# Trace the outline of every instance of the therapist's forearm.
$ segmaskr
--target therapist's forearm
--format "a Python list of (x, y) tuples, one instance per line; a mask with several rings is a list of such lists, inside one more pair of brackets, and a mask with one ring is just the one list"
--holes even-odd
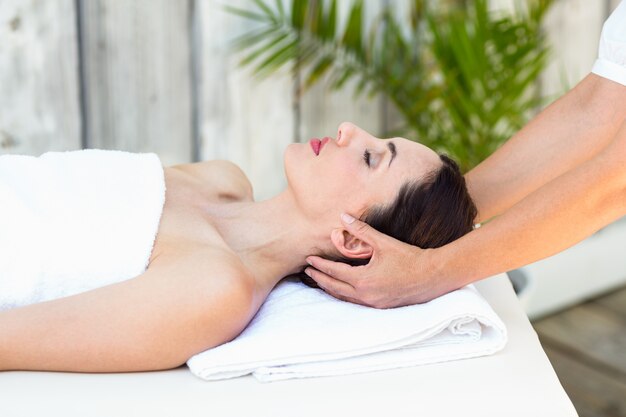
[(438, 266), (441, 280), (456, 288), (497, 273), (508, 271), (554, 254), (573, 245), (626, 213), (626, 124), (612, 143), (593, 159), (557, 178), (521, 201), (504, 214), (456, 241), (432, 252), (433, 264)]
[(608, 145), (617, 132), (626, 114), (626, 87), (591, 73), (573, 89), (564, 96), (546, 108), (497, 151), (466, 175), (469, 190), (478, 208), (478, 217), (475, 222), (482, 222), (504, 212), (528, 195), (553, 179), (592, 158)]

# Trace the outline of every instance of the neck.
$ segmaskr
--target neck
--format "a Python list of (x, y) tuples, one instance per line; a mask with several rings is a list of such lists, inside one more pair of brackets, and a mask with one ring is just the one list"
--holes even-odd
[(319, 254), (323, 251), (319, 242), (330, 242), (328, 231), (323, 227), (316, 225), (303, 215), (291, 193), (287, 190), (271, 199), (259, 202), (241, 202), (212, 206), (209, 212), (212, 222), (226, 243), (240, 258), (245, 266), (251, 271), (260, 287), (268, 291), (285, 276), (302, 271), (306, 265), (306, 257), (313, 254)]

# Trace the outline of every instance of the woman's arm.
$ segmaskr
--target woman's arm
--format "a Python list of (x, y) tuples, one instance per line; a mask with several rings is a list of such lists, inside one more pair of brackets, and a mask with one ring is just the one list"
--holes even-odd
[(503, 213), (526, 196), (560, 175), (592, 158), (608, 145), (617, 132), (626, 115), (626, 87), (591, 73), (568, 93), (545, 109), (498, 150), (466, 175), (469, 190), (478, 208), (477, 222), (481, 222)]
[(223, 266), (216, 268), (213, 256), (206, 252), (181, 253), (163, 255), (157, 258), (145, 273), (133, 279), (73, 296), (0, 312), (0, 370), (36, 370), (94, 372), (117, 372), (154, 370), (171, 368), (181, 365), (194, 354), (232, 339), (243, 329), (252, 315), (252, 288), (236, 269)]

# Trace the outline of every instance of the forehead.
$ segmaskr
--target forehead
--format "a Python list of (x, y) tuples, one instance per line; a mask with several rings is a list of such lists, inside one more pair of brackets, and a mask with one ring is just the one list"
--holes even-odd
[(420, 179), (425, 175), (438, 168), (442, 165), (439, 155), (431, 149), (424, 145), (407, 139), (398, 137), (389, 140), (395, 143), (397, 154), (390, 168), (390, 174), (395, 168), (402, 173), (405, 180), (412, 179)]

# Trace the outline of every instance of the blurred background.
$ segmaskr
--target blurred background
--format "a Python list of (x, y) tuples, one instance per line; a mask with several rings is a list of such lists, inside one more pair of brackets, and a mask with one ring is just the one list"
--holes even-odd
[[(256, 199), (266, 199), (285, 187), (282, 156), (287, 143), (332, 135), (341, 121), (351, 121), (378, 136), (402, 135), (453, 155), (466, 171), (476, 165), (538, 112), (586, 75), (595, 61), (602, 24), (620, 0), (429, 0), (293, 0), (0, 0), (0, 153), (37, 155), (49, 151), (95, 148), (158, 153), (164, 166), (213, 159), (228, 159), (238, 164), (251, 179)], [(511, 279), (547, 351), (581, 415), (626, 415), (626, 289), (626, 222), (624, 218), (563, 253), (510, 273)]]
[[(287, 143), (319, 136), (334, 136), (339, 122), (352, 121), (375, 134), (386, 134), (401, 118), (388, 96), (378, 89), (373, 96), (352, 94), (359, 79), (351, 79), (338, 90), (329, 92), (323, 80), (304, 92), (297, 93), (291, 65), (286, 65), (262, 77), (254, 76), (254, 65), (240, 66), (240, 62), (252, 49), (237, 49), (236, 39), (267, 23), (244, 18), (230, 11), (228, 7), (259, 11), (253, 0), (48, 0), (0, 0), (0, 152), (38, 155), (46, 151), (88, 148), (111, 148), (159, 154), (164, 165), (219, 158), (229, 159), (239, 164), (252, 180), (256, 198), (265, 199), (283, 188), (282, 153)], [(597, 44), (603, 20), (618, 1), (555, 0), (540, 22), (551, 48), (544, 69), (533, 80), (535, 95), (545, 98), (544, 106), (588, 73), (597, 54)], [(413, 3), (454, 4), (474, 3), (469, 1), (366, 0), (364, 4), (363, 33), (374, 22), (386, 4), (398, 15), (398, 24), (404, 24)], [(530, 3), (534, 1), (491, 0), (488, 7), (497, 15), (513, 10), (515, 3)], [(352, 1), (338, 1), (337, 34), (345, 29)]]

